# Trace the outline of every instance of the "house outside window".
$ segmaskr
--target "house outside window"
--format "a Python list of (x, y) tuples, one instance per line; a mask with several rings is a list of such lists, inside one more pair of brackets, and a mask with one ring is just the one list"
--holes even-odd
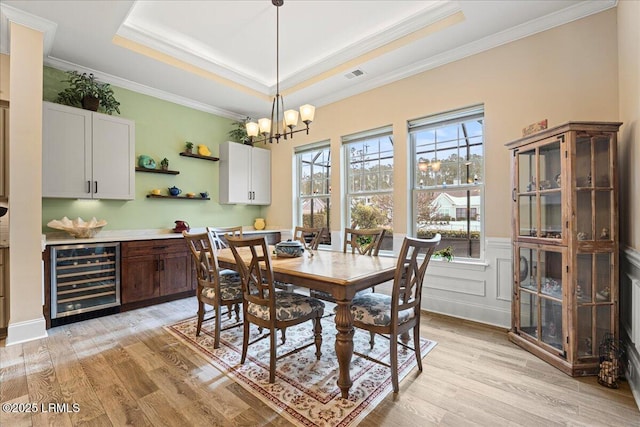
[(297, 186), (299, 195), (298, 200), (296, 225), (307, 227), (325, 227), (327, 231), (321, 244), (331, 245), (331, 239), (329, 231), (331, 209), (330, 202), (331, 184), (330, 186), (331, 160), (329, 143), (325, 142), (307, 147), (303, 147), (296, 150)]
[(349, 227), (362, 229), (383, 227), (388, 231), (381, 247), (382, 250), (393, 250), (393, 169), (394, 165), (392, 128), (389, 126), (347, 136), (342, 138), (346, 162), (346, 191), (347, 223)]
[(414, 120), (409, 122), (409, 130), (413, 167), (413, 217), (414, 235), (420, 238), (427, 238), (439, 232), (442, 236), (441, 248), (452, 246), (456, 258), (466, 258), (477, 259), (483, 256), (483, 229), (482, 216), (484, 200), (484, 106), (474, 106)]

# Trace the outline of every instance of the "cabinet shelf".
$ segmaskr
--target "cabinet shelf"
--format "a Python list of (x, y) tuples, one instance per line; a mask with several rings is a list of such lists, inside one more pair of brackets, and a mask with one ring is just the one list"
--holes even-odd
[(218, 157), (209, 156), (205, 156), (197, 154), (182, 152), (179, 153), (180, 156), (196, 158), (212, 161), (219, 161)]
[(161, 174), (165, 174), (176, 175), (180, 173), (179, 171), (171, 170), (153, 169), (149, 169), (140, 167), (136, 167), (135, 170), (137, 172), (157, 173)]
[(196, 197), (176, 196), (158, 195), (150, 194), (149, 194), (145, 197), (149, 198), (164, 199), (180, 199), (185, 200), (183, 199), (192, 200), (211, 200), (210, 197)]

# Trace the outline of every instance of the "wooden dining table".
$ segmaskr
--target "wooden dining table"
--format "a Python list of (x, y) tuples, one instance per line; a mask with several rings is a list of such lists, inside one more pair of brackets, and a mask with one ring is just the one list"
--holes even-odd
[[(342, 397), (347, 399), (352, 382), (350, 375), (350, 366), (353, 353), (353, 338), (354, 332), (353, 319), (350, 308), (351, 301), (357, 292), (393, 279), (397, 260), (393, 257), (368, 256), (334, 251), (305, 251), (302, 256), (290, 258), (271, 256), (273, 272), (275, 280), (330, 293), (335, 299), (337, 306), (335, 321), (337, 331), (335, 345), (335, 349), (339, 366), (339, 375), (337, 383), (341, 390)], [(226, 248), (216, 251), (220, 267), (233, 268), (236, 262), (230, 249)], [(251, 258), (250, 251), (239, 251), (245, 262), (249, 263)]]

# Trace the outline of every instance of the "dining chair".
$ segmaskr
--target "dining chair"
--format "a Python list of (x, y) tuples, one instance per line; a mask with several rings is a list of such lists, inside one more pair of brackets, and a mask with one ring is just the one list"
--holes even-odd
[(320, 243), (324, 235), (325, 227), (306, 227), (296, 226), (294, 230), (293, 240), (299, 241), (304, 245), (305, 249), (312, 250), (317, 250)]
[[(375, 333), (384, 336), (390, 340), (390, 365), (366, 355), (353, 351), (358, 355), (391, 368), (391, 374), (394, 393), (398, 393), (398, 345), (414, 351), (419, 371), (422, 372), (422, 360), (420, 348), (420, 312), (422, 287), (426, 269), (433, 253), (441, 238), (440, 234), (429, 240), (405, 237), (399, 255), (393, 283), (391, 296), (380, 293), (372, 293), (361, 295), (356, 295), (352, 301), (351, 310), (354, 321), (354, 326), (370, 332), (371, 336), (370, 345), (373, 349)], [(408, 332), (413, 328), (413, 342), (414, 348), (408, 347)], [(398, 342), (399, 337), (406, 342)]]
[[(324, 303), (317, 299), (293, 292), (277, 291), (274, 286), (274, 278), (270, 254), (266, 238), (262, 237), (246, 238), (228, 237), (227, 241), (236, 261), (242, 279), (244, 327), (243, 344), (241, 363), (243, 364), (246, 358), (248, 346), (267, 337), (270, 337), (270, 358), (269, 383), (275, 382), (276, 361), (311, 346), (315, 344), (317, 361), (321, 355), (322, 333), (321, 318), (324, 312)], [(308, 321), (313, 320), (313, 329), (314, 339), (315, 340), (277, 357), (277, 331)], [(261, 328), (268, 329), (269, 333), (262, 335), (253, 341), (249, 342), (250, 327), (251, 323)], [(248, 256), (250, 253), (250, 260), (246, 262), (243, 255)], [(282, 342), (285, 338), (283, 333)]]
[(209, 226), (206, 229), (208, 233), (212, 234), (217, 248), (224, 248), (228, 247), (226, 240), (226, 236), (243, 237), (243, 233), (242, 226), (213, 227)]
[[(363, 255), (378, 256), (384, 235), (386, 231), (384, 228), (366, 229), (345, 228), (344, 232), (343, 247), (343, 252), (347, 253), (349, 248), (353, 254), (357, 253)], [(335, 302), (335, 298), (330, 293), (317, 290), (310, 290), (310, 296), (330, 302)], [(358, 294), (365, 294), (376, 290), (373, 287), (359, 292)]]
[[(215, 249), (216, 245), (210, 233), (190, 233), (183, 230), (183, 236), (189, 248), (196, 266), (197, 280), (198, 319), (197, 324), (196, 336), (200, 335), (202, 324), (205, 320), (215, 320), (214, 348), (219, 348), (220, 336), (220, 331), (241, 325), (239, 317), (239, 304), (243, 303), (241, 281), (238, 273), (232, 270), (220, 270)], [(221, 306), (226, 306), (229, 317), (231, 317), (232, 305), (235, 309), (236, 323), (221, 329)], [(205, 303), (213, 307), (213, 317), (205, 319)]]

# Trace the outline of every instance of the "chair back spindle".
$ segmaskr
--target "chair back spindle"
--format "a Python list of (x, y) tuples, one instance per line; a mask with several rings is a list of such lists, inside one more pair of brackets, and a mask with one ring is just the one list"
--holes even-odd
[(343, 247), (343, 252), (347, 253), (347, 248), (351, 248), (351, 253), (358, 253), (364, 255), (378, 256), (381, 245), (386, 231), (384, 228), (366, 229), (345, 228)]

